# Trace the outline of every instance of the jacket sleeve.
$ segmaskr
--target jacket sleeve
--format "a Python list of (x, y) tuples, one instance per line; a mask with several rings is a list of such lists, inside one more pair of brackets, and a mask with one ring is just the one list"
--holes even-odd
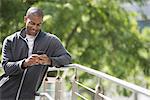
[(52, 66), (54, 66), (59, 67), (63, 65), (70, 64), (71, 62), (71, 56), (68, 51), (64, 48), (60, 40), (60, 39), (55, 36), (54, 38), (53, 36), (52, 43), (52, 47), (48, 49), (51, 49), (49, 50), (53, 49), (53, 53), (51, 57), (50, 57), (52, 61)]
[(12, 52), (13, 54), (11, 46), (12, 44), (12, 40), (7, 38), (4, 40), (2, 51), (2, 66), (4, 70), (6, 75), (15, 75), (20, 73), (24, 70), (21, 68), (21, 66), (24, 60), (16, 61), (14, 61), (14, 58)]

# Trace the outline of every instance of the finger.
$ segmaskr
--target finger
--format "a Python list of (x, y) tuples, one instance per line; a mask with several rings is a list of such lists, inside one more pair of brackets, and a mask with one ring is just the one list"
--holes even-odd
[(31, 58), (39, 58), (39, 55), (32, 55)]
[(44, 54), (45, 55), (40, 55), (39, 58), (43, 60), (49, 59), (48, 58), (48, 56)]

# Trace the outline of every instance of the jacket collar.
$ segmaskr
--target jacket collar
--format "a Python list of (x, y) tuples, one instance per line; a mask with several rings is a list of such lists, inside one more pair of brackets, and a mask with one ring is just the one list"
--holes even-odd
[[(25, 28), (21, 29), (21, 31), (19, 32), (19, 36), (24, 39), (26, 38), (26, 36), (25, 29), (27, 28)], [(41, 29), (38, 34), (37, 33), (36, 38), (41, 34)]]

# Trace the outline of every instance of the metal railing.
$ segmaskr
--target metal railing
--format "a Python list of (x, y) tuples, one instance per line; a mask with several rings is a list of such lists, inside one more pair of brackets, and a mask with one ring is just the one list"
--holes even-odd
[[(74, 76), (72, 82), (72, 91), (71, 100), (77, 100), (78, 97), (82, 98), (84, 100), (89, 100), (81, 94), (79, 93), (78, 86), (80, 86), (84, 88), (93, 93), (94, 93), (94, 100), (112, 100), (112, 98), (107, 96), (102, 93), (101, 94), (100, 85), (99, 79), (103, 79), (114, 83), (135, 93), (139, 93), (144, 95), (150, 97), (150, 90), (144, 88), (139, 86), (125, 81), (112, 76), (102, 72), (89, 68), (88, 67), (77, 64), (70, 64), (68, 65), (63, 66), (65, 67), (59, 68), (49, 68), (48, 71), (57, 71), (57, 76), (55, 84), (55, 99), (53, 100), (63, 100), (62, 98), (62, 94), (64, 91), (62, 89), (61, 81), (61, 77), (65, 77), (65, 75), (63, 76), (60, 75), (60, 71), (65, 71), (66, 73), (68, 69), (72, 68), (76, 71), (74, 71)], [(86, 86), (78, 81), (78, 77), (79, 77), (77, 72), (79, 71), (82, 71), (89, 74), (93, 75), (98, 78), (97, 84), (94, 89), (91, 88)], [(46, 97), (50, 98), (50, 96), (46, 94), (45, 96), (48, 96)], [(52, 100), (52, 99), (48, 99), (51, 100)], [(41, 95), (43, 95), (42, 93)]]

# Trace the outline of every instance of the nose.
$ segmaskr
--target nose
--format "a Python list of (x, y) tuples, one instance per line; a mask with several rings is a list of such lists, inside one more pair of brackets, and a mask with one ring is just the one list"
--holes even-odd
[(37, 25), (33, 25), (32, 29), (33, 28), (35, 30), (37, 30), (38, 26)]

